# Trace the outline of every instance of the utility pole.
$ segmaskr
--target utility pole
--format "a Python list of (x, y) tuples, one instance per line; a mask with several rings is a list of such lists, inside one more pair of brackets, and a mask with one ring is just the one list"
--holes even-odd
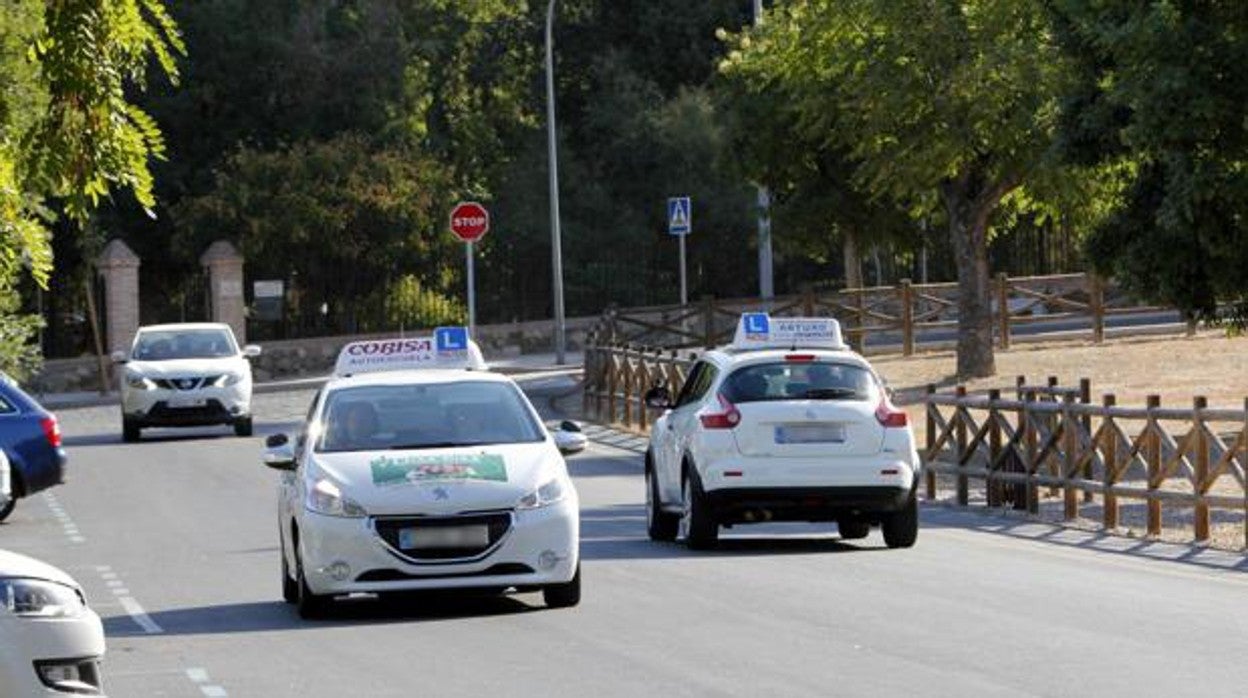
[(554, 93), (553, 56), (553, 27), (555, 4), (556, 0), (549, 0), (545, 24), (547, 113), (548, 133), (549, 189), (552, 244), (552, 284), (555, 321), (555, 343), (556, 362), (559, 366), (566, 363), (566, 335), (562, 271), (561, 240), (557, 163), (556, 120)]
[[(761, 299), (768, 300), (774, 297), (773, 263), (770, 212), (770, 197), (767, 188), (760, 184), (757, 188), (759, 290)], [(756, 27), (761, 24), (763, 9), (762, 0), (753, 0), (753, 22)]]

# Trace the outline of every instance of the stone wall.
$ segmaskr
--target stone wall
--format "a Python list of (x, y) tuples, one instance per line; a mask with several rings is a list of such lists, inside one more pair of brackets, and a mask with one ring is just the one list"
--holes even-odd
[[(314, 338), (266, 342), (262, 344), (263, 354), (253, 361), (254, 378), (258, 382), (327, 375), (331, 371), (338, 353), (346, 343), (360, 339), (394, 337), (394, 333)], [(495, 361), (524, 355), (553, 353), (553, 320), (478, 326), (475, 338), (487, 359)], [(37, 394), (99, 391), (98, 360), (91, 355), (78, 358), (48, 360), (39, 374), (27, 382), (26, 388)], [(600, 319), (596, 316), (567, 319), (567, 351), (576, 352), (583, 348), (586, 332)], [(116, 379), (112, 376), (108, 384), (115, 387)], [(408, 336), (428, 333), (415, 332)]]

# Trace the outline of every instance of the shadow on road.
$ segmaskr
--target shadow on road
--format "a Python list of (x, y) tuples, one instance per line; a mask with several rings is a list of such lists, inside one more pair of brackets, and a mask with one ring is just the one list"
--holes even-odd
[(932, 529), (958, 529), (1102, 553), (1156, 561), (1163, 561), (1217, 570), (1248, 571), (1248, 555), (1227, 550), (1220, 550), (1201, 546), (1125, 536), (1099, 531), (1075, 528), (1029, 518), (1016, 518), (1015, 514), (1002, 514), (995, 511), (977, 511), (937, 505), (922, 507), (922, 527)]
[(836, 524), (768, 524), (741, 526), (731, 529), (721, 529), (719, 545), (711, 551), (690, 551), (678, 542), (668, 543), (651, 541), (647, 536), (644, 505), (619, 505), (610, 507), (581, 510), (581, 555), (583, 560), (625, 560), (736, 557), (866, 552), (886, 549), (877, 535), (849, 543), (836, 536)]
[(575, 478), (581, 478), (611, 476), (640, 476), (643, 472), (643, 462), (641, 456), (622, 455), (616, 456), (604, 456), (596, 453), (585, 457), (574, 456), (566, 459), (569, 473)]
[[(219, 635), (286, 630), (328, 628), (340, 625), (380, 625), (397, 623), (428, 622), (492, 616), (514, 615), (545, 609), (540, 605), (530, 605), (518, 596), (491, 595), (461, 591), (455, 594), (406, 594), (393, 596), (349, 598), (337, 601), (329, 617), (323, 620), (307, 621), (298, 617), (295, 607), (277, 600), (269, 602), (232, 603), (166, 610), (149, 614), (150, 618), (163, 629), (164, 635)], [(119, 615), (103, 618), (106, 636), (133, 636), (144, 634), (129, 616)], [(538, 596), (524, 595), (536, 600)]]
[[(152, 428), (156, 431), (145, 431), (140, 442), (132, 445), (140, 447), (145, 443), (170, 443), (200, 441), (211, 441), (237, 438), (228, 426), (190, 427), (185, 429), (169, 428)], [(100, 446), (112, 446), (123, 444), (120, 428), (115, 432), (65, 435), (62, 443), (66, 449), (86, 448)], [(283, 422), (257, 422), (254, 426), (254, 437), (263, 437), (271, 434), (295, 432), (299, 427), (301, 422), (285, 421)]]

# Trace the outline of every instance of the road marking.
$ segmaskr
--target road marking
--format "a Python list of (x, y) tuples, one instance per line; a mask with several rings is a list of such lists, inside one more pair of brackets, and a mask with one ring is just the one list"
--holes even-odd
[(209, 675), (205, 669), (199, 668), (188, 668), (185, 673), (192, 682), (200, 685), (201, 694), (209, 698), (228, 698), (228, 693), (222, 686), (216, 685), (208, 685)]
[(124, 596), (129, 596), (130, 592), (127, 588), (121, 587), (113, 589), (113, 593), (117, 596), (121, 597)]
[(43, 497), (46, 504), (54, 517), (62, 527), (64, 533), (70, 542), (78, 544), (85, 543), (86, 540), (74, 522), (69, 516), (54, 495), (50, 493), (44, 493)]
[(126, 612), (136, 624), (140, 626), (147, 634), (160, 634), (164, 632), (162, 628), (147, 614), (139, 603), (131, 597), (127, 596), (121, 596), (117, 599), (122, 605)]

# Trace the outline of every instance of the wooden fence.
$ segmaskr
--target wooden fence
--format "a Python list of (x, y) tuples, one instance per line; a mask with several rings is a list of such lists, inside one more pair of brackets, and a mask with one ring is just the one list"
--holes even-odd
[(583, 411), (608, 424), (616, 424), (645, 431), (653, 417), (643, 401), (644, 393), (653, 385), (660, 382), (668, 386), (674, 396), (680, 390), (697, 355), (697, 353), (624, 346), (596, 346), (591, 343), (586, 347), (584, 359), (584, 374)]
[[(882, 343), (899, 347), (902, 354), (911, 355), (920, 345), (933, 341), (923, 337), (926, 330), (953, 329), (957, 327), (957, 283), (913, 284), (905, 279), (898, 286), (849, 289), (825, 293), (811, 291), (766, 302), (756, 299), (716, 300), (708, 297), (694, 304), (608, 310), (594, 329), (592, 341), (607, 345), (657, 346), (667, 348), (709, 347), (729, 342), (742, 312), (766, 310), (775, 315), (836, 317), (851, 345), (863, 352), (872, 336)], [(1076, 319), (1086, 321), (1087, 336), (1097, 342), (1104, 340), (1106, 318), (1169, 310), (1161, 307), (1137, 305), (1117, 288), (1092, 275), (1080, 274), (1009, 278), (1003, 274), (996, 277), (993, 303), (994, 333), (1001, 347), (1008, 348), (1018, 327), (1034, 323)]]
[(1150, 537), (1162, 533), (1163, 506), (1192, 511), (1191, 522), (1196, 542), (1209, 541), (1213, 511), (1225, 514), (1224, 520), (1239, 521), (1248, 548), (1248, 486), (1245, 482), (1245, 465), (1248, 461), (1248, 399), (1242, 409), (1210, 409), (1204, 397), (1196, 397), (1191, 409), (1164, 409), (1159, 396), (1149, 396), (1145, 408), (1118, 407), (1114, 394), (1104, 394), (1100, 405), (1090, 404), (1090, 385), (1084, 380), (1078, 388), (1060, 388), (1053, 379), (1046, 386), (1030, 386), (1020, 379), (1014, 399), (1004, 399), (999, 390), (972, 396), (961, 386), (951, 394), (938, 394), (932, 385), (925, 396), (926, 442), (924, 449), (926, 497), (936, 499), (938, 474), (955, 477), (957, 504), (969, 505), (969, 481), (982, 481), (989, 506), (1013, 505), (1037, 513), (1042, 487), (1062, 496), (1064, 519), (1079, 518), (1082, 507), (1097, 505), (1104, 528), (1118, 528), (1123, 499), (1145, 502), (1144, 524)]

